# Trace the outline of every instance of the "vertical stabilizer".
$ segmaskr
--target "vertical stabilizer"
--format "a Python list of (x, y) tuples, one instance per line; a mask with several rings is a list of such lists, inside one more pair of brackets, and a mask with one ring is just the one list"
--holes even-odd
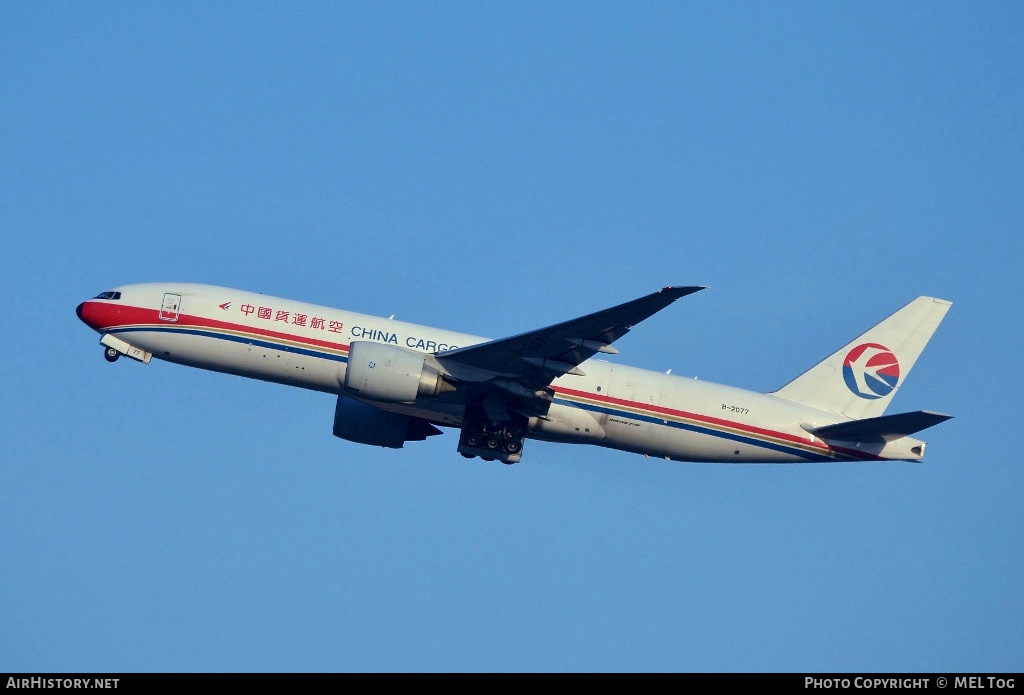
[(947, 301), (930, 297), (919, 297), (771, 395), (856, 419), (881, 416), (952, 304)]

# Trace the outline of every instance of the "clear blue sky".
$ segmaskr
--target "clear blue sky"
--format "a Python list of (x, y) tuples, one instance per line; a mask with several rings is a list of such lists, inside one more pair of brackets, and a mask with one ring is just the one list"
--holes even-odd
[[(1024, 9), (1020, 2), (952, 3), (478, 3), (103, 3), (5, 2), (0, 9), (0, 227), (3, 231), (0, 458), (0, 670), (31, 671), (620, 671), (1020, 671), (1024, 666), (1024, 475), (1019, 406), (1024, 192)], [(894, 403), (893, 412), (931, 408), (957, 417), (929, 432), (926, 464), (724, 466), (671, 463), (608, 450), (527, 442), (523, 463), (510, 467), (462, 459), (454, 432), (392, 452), (332, 438), (332, 397), (163, 363), (104, 362), (94, 334), (73, 315), (77, 302), (115, 285), (164, 279), (222, 284), (499, 338), (634, 298), (666, 284), (707, 284), (713, 289), (677, 302), (620, 341), (618, 362), (772, 391), (916, 295), (942, 296), (955, 304)]]

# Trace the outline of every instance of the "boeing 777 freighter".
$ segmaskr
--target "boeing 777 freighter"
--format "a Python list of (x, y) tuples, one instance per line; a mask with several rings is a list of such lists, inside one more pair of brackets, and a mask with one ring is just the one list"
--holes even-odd
[(520, 461), (526, 438), (597, 445), (677, 461), (769, 463), (923, 459), (925, 443), (910, 436), (951, 416), (928, 411), (882, 415), (951, 305), (942, 299), (921, 296), (780, 389), (767, 394), (621, 365), (595, 356), (618, 353), (612, 344), (647, 317), (704, 287), (667, 287), (639, 299), (537, 330), (495, 340), (244, 291), (200, 284), (167, 283), (127, 285), (103, 292), (77, 306), (78, 317), (99, 333), (109, 362), (125, 356), (146, 364), (155, 359), (336, 394), (333, 434), (353, 442), (394, 448), (441, 433), (439, 426), (460, 429), (459, 453), (510, 464)]

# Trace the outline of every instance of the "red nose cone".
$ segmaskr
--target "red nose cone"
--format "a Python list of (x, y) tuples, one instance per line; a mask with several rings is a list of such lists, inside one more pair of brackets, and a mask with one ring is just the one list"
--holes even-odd
[(78, 305), (76, 312), (77, 316), (87, 325), (95, 330), (100, 331), (114, 324), (114, 315), (118, 308), (103, 302), (87, 301)]
[(91, 308), (92, 302), (87, 301), (79, 304), (76, 309), (76, 314), (81, 321), (92, 328), (96, 329), (94, 312)]

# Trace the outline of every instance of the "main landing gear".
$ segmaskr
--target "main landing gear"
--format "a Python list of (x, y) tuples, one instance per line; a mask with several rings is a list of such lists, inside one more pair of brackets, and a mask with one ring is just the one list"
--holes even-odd
[(112, 363), (117, 361), (120, 356), (120, 353), (112, 347), (105, 347), (104, 352), (104, 357), (108, 362)]
[(486, 461), (498, 460), (508, 465), (514, 464), (520, 460), (526, 432), (527, 419), (523, 416), (514, 413), (510, 422), (493, 423), (488, 420), (481, 409), (471, 407), (467, 410), (460, 437), (458, 452), (467, 458), (480, 457)]

